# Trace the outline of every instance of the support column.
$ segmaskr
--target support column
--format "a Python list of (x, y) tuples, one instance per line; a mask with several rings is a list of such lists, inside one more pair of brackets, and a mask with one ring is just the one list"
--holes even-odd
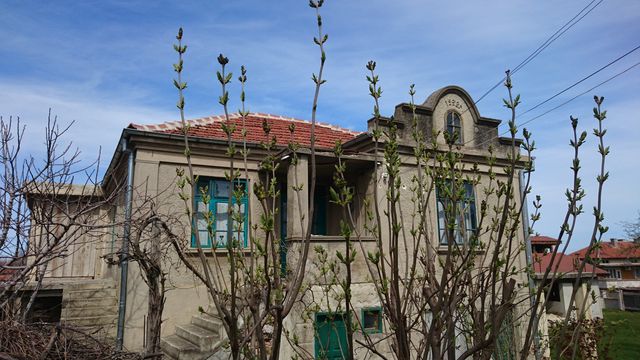
[(305, 237), (309, 213), (308, 211), (309, 197), (309, 156), (302, 154), (298, 154), (297, 163), (293, 163), (289, 164), (287, 174), (287, 238), (300, 238)]

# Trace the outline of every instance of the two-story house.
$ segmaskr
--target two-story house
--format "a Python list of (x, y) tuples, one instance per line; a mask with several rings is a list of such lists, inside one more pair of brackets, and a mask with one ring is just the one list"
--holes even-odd
[[(538, 235), (530, 237), (533, 250), (535, 276), (541, 285), (545, 285), (549, 291), (546, 307), (547, 318), (554, 319), (553, 315), (559, 316), (563, 318), (568, 314), (576, 310), (588, 318), (602, 318), (602, 300), (600, 293), (598, 278), (606, 275), (606, 271), (587, 262), (579, 276), (578, 272), (582, 260), (575, 254), (563, 254), (560, 247), (554, 257), (553, 251), (561, 244), (558, 240), (551, 237)], [(569, 306), (576, 282), (578, 279), (578, 287), (573, 305)], [(541, 283), (546, 271), (550, 272), (546, 279), (554, 279), (553, 281), (547, 280), (545, 284)]]
[[(599, 276), (599, 284), (607, 308), (611, 308), (625, 310), (640, 310), (640, 243), (635, 241), (627, 241), (620, 239), (611, 239), (607, 242), (604, 241), (591, 251), (588, 261), (605, 270), (605, 274)], [(585, 258), (588, 248), (584, 248), (573, 253), (581, 260)]]
[[(308, 193), (310, 178), (310, 122), (276, 115), (250, 113), (245, 120), (247, 146), (250, 150), (247, 160), (247, 175), (242, 171), (242, 182), (249, 188), (261, 178), (259, 163), (267, 156), (260, 142), (268, 140), (263, 131), (263, 123), (269, 124), (271, 136), (276, 136), (279, 166), (276, 175), (282, 192), (276, 226), (286, 249), (296, 249), (305, 236), (301, 218), (308, 218), (309, 199), (313, 196), (315, 202), (311, 241), (333, 252), (343, 248), (344, 239), (340, 234), (341, 210), (328, 199), (337, 159), (331, 150), (338, 139), (343, 145), (347, 181), (354, 190), (353, 211), (355, 222), (362, 234), (359, 240), (365, 251), (374, 250), (377, 245), (365, 228), (365, 202), (376, 190), (373, 179), (386, 180), (383, 166), (375, 167), (376, 159), (381, 159), (381, 148), (376, 155), (372, 134), (374, 121), (369, 119), (367, 132), (358, 132), (323, 123), (316, 124), (316, 192)], [(102, 326), (108, 334), (124, 333), (124, 347), (135, 350), (142, 347), (146, 327), (147, 287), (139, 275), (140, 270), (133, 262), (126, 267), (114, 255), (122, 245), (123, 228), (118, 225), (92, 241), (86, 241), (65, 264), (50, 272), (45, 288), (57, 294), (61, 301), (63, 321), (85, 325)], [(184, 204), (178, 196), (176, 169), (185, 169), (184, 143), (180, 121), (145, 126), (137, 121), (124, 129), (102, 183), (102, 192), (109, 193), (129, 182), (135, 190), (129, 201), (123, 195), (116, 204), (101, 211), (115, 224), (122, 224), (127, 214), (134, 214), (141, 195), (153, 196), (165, 212), (173, 211), (184, 216)], [(432, 93), (415, 111), (418, 127), (430, 142), (432, 134), (440, 134), (435, 141), (446, 149), (443, 132), (459, 134), (456, 145), (468, 169), (479, 163), (480, 184), (466, 186), (465, 217), (468, 230), (475, 230), (479, 213), (476, 201), (487, 182), (489, 146), (498, 162), (507, 163), (511, 140), (499, 136), (499, 120), (481, 116), (473, 100), (465, 90), (456, 86), (447, 86)], [(214, 244), (226, 244), (229, 222), (224, 220), (230, 188), (224, 174), (228, 171), (227, 138), (222, 127), (226, 119), (223, 115), (188, 120), (193, 169), (210, 200), (206, 209), (201, 209), (203, 202), (197, 199), (192, 207), (198, 211), (210, 211), (217, 216), (211, 238), (205, 226), (199, 225), (201, 247), (210, 249), (208, 258), (225, 266), (224, 249), (211, 249)], [(204, 286), (183, 267), (177, 265), (170, 270), (163, 319), (163, 350), (172, 357), (207, 356), (223, 331), (219, 319), (198, 312), (198, 308), (209, 308), (208, 294)], [(362, 314), (364, 326), (375, 332), (386, 333), (378, 298), (366, 268), (364, 255), (360, 254), (354, 264), (352, 292), (354, 308)], [(410, 131), (413, 118), (409, 103), (396, 105), (393, 117), (398, 130), (403, 178), (408, 182), (399, 195), (400, 203), (409, 211), (411, 200), (409, 181), (417, 171), (413, 155), (414, 142)], [(290, 331), (296, 332), (302, 346), (312, 354), (320, 341), (314, 334), (314, 326), (297, 314), (292, 314), (285, 322)], [(434, 227), (433, 238), (443, 246), (444, 210), (434, 197), (429, 205)], [(240, 214), (257, 218), (261, 212), (256, 195), (249, 191), (246, 199), (241, 199)], [(191, 254), (196, 262), (195, 239), (189, 236), (190, 228), (183, 217), (184, 229), (178, 229), (190, 240)], [(292, 155), (288, 145), (292, 140), (299, 145), (295, 167), (291, 162)], [(523, 251), (516, 256), (514, 267), (526, 269), (526, 258)], [(239, 232), (239, 240), (249, 248), (251, 238), (248, 229)], [(242, 117), (232, 113), (230, 120), (240, 128)], [(514, 241), (524, 245), (523, 231), (517, 231)], [(239, 147), (243, 145), (239, 130), (232, 139)], [(285, 358), (291, 355), (291, 349), (284, 345), (282, 350)], [(520, 189), (519, 177), (514, 175), (514, 189)], [(517, 282), (527, 283), (524, 271)], [(314, 321), (323, 321), (321, 308)], [(292, 189), (294, 183), (305, 192)], [(237, 162), (235, 168), (243, 168), (244, 164)], [(283, 258), (293, 255), (284, 251)], [(507, 178), (501, 172), (497, 178)]]

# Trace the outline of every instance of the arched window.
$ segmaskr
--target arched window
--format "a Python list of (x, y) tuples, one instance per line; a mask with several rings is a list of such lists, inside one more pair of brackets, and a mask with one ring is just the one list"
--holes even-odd
[(456, 112), (452, 111), (448, 111), (446, 118), (446, 130), (449, 137), (449, 141), (455, 144), (463, 144), (462, 133), (462, 127), (460, 115)]

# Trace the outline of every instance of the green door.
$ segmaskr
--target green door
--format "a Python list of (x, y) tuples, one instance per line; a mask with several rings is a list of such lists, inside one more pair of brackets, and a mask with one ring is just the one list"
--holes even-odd
[(316, 315), (315, 353), (316, 359), (330, 360), (339, 359), (347, 359), (347, 340), (344, 314), (338, 314), (318, 313)]

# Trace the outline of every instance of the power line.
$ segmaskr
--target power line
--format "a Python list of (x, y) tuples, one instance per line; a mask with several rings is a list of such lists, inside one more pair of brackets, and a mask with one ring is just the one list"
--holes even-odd
[(567, 91), (583, 82), (597, 74), (630, 54), (640, 49), (640, 44), (633, 49), (613, 60), (592, 73), (559, 92), (547, 99), (539, 103), (533, 107), (523, 112), (520, 116), (521, 116), (541, 106)]
[[(527, 124), (556, 110), (564, 106), (578, 98), (586, 94), (607, 83), (624, 74), (636, 67), (640, 65), (640, 62), (638, 62), (622, 71), (617, 73), (587, 90), (582, 92), (568, 100), (544, 112), (517, 125), (520, 127)], [(509, 133), (509, 130), (503, 132), (497, 136), (492, 137), (477, 145), (479, 146), (482, 145), (497, 138), (498, 137)], [(583, 79), (570, 87), (572, 87), (586, 79)]]
[[(639, 45), (624, 54), (611, 61), (598, 69), (557, 93), (539, 103), (520, 114), (517, 116), (519, 117), (534, 110), (552, 100), (571, 89), (592, 77), (614, 64), (621, 60), (627, 56), (640, 49), (640, 45)], [(469, 140), (462, 145), (466, 145), (474, 140)], [(487, 143), (486, 141), (481, 144)], [(494, 138), (488, 140), (488, 141), (494, 139)]]
[[(516, 66), (512, 72), (514, 74), (525, 66), (556, 40), (584, 18), (587, 15), (605, 0), (601, 0), (592, 7), (590, 6), (597, 0), (593, 0), (583, 8), (572, 18), (549, 37), (537, 48)], [(482, 100), (505, 81), (507, 77), (504, 77), (496, 83), (475, 101), (474, 104), (478, 104)], [(585, 13), (581, 16), (580, 16), (583, 12)], [(588, 8), (589, 10), (585, 12)], [(577, 17), (578, 19), (574, 21)]]
[(559, 29), (548, 39), (542, 44), (531, 54), (524, 60), (519, 64), (512, 70), (512, 75), (519, 71), (519, 70), (525, 66), (552, 43), (560, 37), (585, 17), (605, 0), (601, 0), (592, 7), (585, 13), (576, 21), (572, 23), (571, 22), (577, 18), (583, 12), (592, 4), (597, 0), (593, 0), (588, 4), (583, 9), (564, 25)]
[[(636, 67), (636, 66), (640, 65), (640, 62), (637, 63), (614, 75), (596, 85), (589, 89), (560, 104), (553, 108), (543, 113), (525, 121), (517, 126), (522, 126), (527, 124), (551, 112), (556, 110), (561, 107), (584, 95), (605, 84), (620, 76)], [(502, 134), (508, 133), (508, 130)]]

